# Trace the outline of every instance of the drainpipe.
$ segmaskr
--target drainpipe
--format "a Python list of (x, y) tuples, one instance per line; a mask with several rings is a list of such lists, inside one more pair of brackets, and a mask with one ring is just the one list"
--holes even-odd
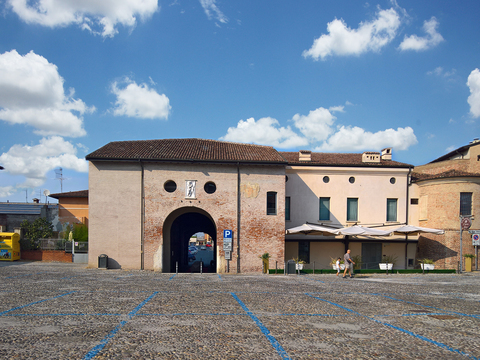
[(144, 187), (144, 165), (141, 160), (140, 158), (139, 161), (141, 168), (141, 232), (140, 236), (141, 242), (141, 270), (144, 270), (144, 224), (145, 216)]
[(241, 179), (240, 175), (240, 171), (239, 162), (237, 162), (237, 273), (240, 273), (240, 232), (241, 224), (240, 226), (241, 216), (241, 200), (240, 183)]
[[(405, 222), (407, 226), (409, 222), (409, 188), (411, 184), (411, 176), (412, 168), (409, 168), (409, 172), (407, 177), (406, 196), (406, 220)], [(408, 252), (407, 254), (408, 246), (408, 236), (406, 236), (405, 245), (405, 269), (408, 269)]]

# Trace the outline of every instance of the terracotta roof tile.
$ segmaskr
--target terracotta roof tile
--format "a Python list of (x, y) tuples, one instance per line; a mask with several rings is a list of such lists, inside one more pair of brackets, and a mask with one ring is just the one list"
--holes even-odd
[(299, 152), (279, 152), (288, 162), (291, 165), (335, 166), (351, 166), (374, 167), (398, 167), (403, 168), (414, 167), (411, 165), (390, 160), (382, 160), (378, 163), (373, 163), (362, 162), (362, 153), (321, 153), (311, 152), (311, 161), (299, 161)]
[(48, 196), (56, 199), (63, 198), (71, 198), (75, 197), (84, 198), (88, 198), (88, 190), (82, 190), (80, 191), (65, 192), (61, 193), (51, 194)]
[(415, 182), (423, 181), (428, 180), (432, 180), (448, 178), (465, 177), (479, 177), (480, 179), (480, 174), (476, 173), (472, 173), (458, 170), (450, 170), (445, 172), (434, 174), (430, 174), (414, 172), (412, 174), (412, 181)]
[(140, 160), (173, 161), (186, 161), (190, 160), (199, 161), (228, 162), (280, 163), (285, 163), (285, 159), (272, 147), (201, 139), (163, 139), (161, 140), (121, 141), (108, 143), (108, 144), (86, 156), (86, 160)]

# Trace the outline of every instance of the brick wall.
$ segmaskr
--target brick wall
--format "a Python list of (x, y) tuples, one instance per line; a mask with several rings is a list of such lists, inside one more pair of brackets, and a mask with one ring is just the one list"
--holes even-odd
[[(417, 183), (420, 200), (419, 204), (420, 208), (419, 226), (445, 230), (445, 235), (424, 235), (419, 237), (417, 258), (429, 258), (434, 260), (437, 268), (457, 268), (458, 262), (464, 257), (460, 257), (460, 192), (469, 192), (473, 193), (472, 202), (472, 215), (477, 217), (473, 219), (471, 229), (480, 229), (480, 186), (478, 178), (460, 177), (455, 178), (430, 180)], [(459, 170), (478, 174), (480, 170), (479, 164), (480, 146), (472, 146), (468, 155), (463, 159), (456, 159), (415, 167), (415, 171), (430, 174), (436, 174), (451, 170)], [(464, 231), (462, 244), (463, 254), (474, 254), (471, 236), (468, 231)]]
[(72, 253), (66, 253), (62, 250), (21, 250), (21, 259), (24, 260), (45, 261), (48, 262), (72, 262)]
[[(257, 257), (265, 252), (271, 253), (273, 264), (276, 260), (283, 263), (284, 252), (285, 206), (285, 172), (283, 166), (240, 166), (241, 209), (239, 229), (237, 225), (237, 167), (233, 165), (171, 164), (146, 164), (144, 177), (145, 191), (144, 269), (170, 271), (170, 228), (174, 220), (184, 213), (195, 212), (210, 218), (216, 228), (216, 234), (217, 246), (217, 271), (222, 273), (226, 271), (226, 263), (223, 250), (223, 229), (234, 230), (234, 247), (230, 264), (230, 272), (236, 272), (238, 256), (237, 248), (238, 236), (240, 231), (240, 272), (261, 272), (262, 261)], [(277, 215), (266, 215), (266, 194), (271, 191), (277, 192)], [(196, 180), (196, 199), (186, 199), (186, 180)], [(164, 184), (170, 180), (177, 184), (177, 191), (170, 193), (164, 190)], [(212, 194), (207, 194), (204, 190), (205, 182), (214, 182), (217, 190)]]

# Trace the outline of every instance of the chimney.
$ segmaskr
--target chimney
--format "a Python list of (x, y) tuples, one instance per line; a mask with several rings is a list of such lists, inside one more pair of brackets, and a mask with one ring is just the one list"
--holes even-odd
[(311, 151), (305, 150), (300, 150), (299, 153), (299, 161), (311, 161)]
[(382, 149), (381, 154), (382, 152), (382, 157), (381, 155), (382, 160), (392, 160), (392, 148), (384, 148), (386, 149)]
[(376, 152), (364, 152), (362, 155), (362, 162), (365, 163), (379, 163), (380, 161), (380, 153)]

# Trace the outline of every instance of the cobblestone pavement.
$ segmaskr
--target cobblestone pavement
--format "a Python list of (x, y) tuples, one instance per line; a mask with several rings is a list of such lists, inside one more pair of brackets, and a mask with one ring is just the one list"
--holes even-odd
[(354, 279), (343, 279), (334, 275), (270, 275), (166, 274), (144, 271), (86, 269), (77, 264), (26, 262), (0, 264), (0, 274), (3, 281), (0, 287), (0, 358), (5, 359), (394, 359), (480, 359), (480, 274), (474, 273), (458, 275), (418, 274), (413, 275), (383, 274), (358, 276)]

